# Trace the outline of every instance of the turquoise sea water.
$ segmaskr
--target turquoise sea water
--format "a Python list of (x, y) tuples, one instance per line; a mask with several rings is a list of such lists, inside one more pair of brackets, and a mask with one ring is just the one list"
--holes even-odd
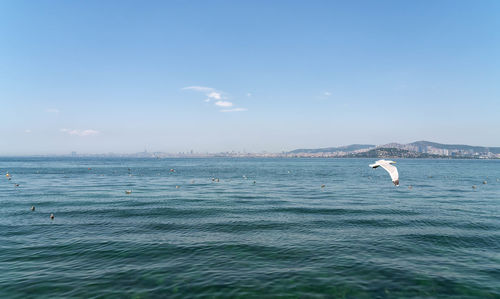
[[(401, 186), (395, 187), (384, 169), (369, 169), (370, 159), (126, 159), (0, 158), (0, 298), (98, 297), (103, 298), (269, 297), (392, 298), (409, 297), (500, 298), (500, 161), (397, 159)], [(10, 181), (4, 176), (8, 171), (12, 177)]]

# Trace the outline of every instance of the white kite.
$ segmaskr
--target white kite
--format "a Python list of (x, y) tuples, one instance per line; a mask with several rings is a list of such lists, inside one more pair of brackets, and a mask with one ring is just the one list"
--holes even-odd
[(376, 168), (380, 166), (386, 170), (390, 175), (393, 182), (395, 186), (399, 186), (399, 176), (397, 168), (394, 166), (390, 164), (392, 164), (396, 163), (396, 162), (388, 160), (379, 160), (372, 164), (368, 165), (373, 168)]

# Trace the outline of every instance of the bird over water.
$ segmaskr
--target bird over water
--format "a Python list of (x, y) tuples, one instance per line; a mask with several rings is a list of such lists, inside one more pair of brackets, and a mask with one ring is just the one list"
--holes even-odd
[(395, 164), (396, 162), (390, 160), (386, 160), (382, 159), (377, 161), (373, 164), (368, 165), (373, 168), (381, 167), (385, 169), (390, 175), (393, 182), (395, 186), (399, 186), (399, 176), (397, 168), (390, 164)]

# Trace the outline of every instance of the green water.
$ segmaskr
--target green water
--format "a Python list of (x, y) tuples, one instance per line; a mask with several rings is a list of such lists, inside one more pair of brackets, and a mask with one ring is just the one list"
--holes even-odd
[[(0, 298), (65, 298), (69, 297), (128, 298), (246, 297), (319, 298), (500, 298), (500, 161), (462, 160), (397, 160), (401, 186), (394, 187), (386, 171), (367, 167), (374, 160), (354, 159), (110, 159), (0, 158)], [(4, 176), (8, 172), (12, 175), (10, 181)]]

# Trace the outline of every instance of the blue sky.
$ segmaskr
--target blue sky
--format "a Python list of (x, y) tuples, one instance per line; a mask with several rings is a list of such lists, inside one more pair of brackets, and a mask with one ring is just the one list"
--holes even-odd
[(500, 1), (54, 1), (0, 1), (0, 154), (57, 154), (77, 151), (82, 153), (154, 151), (176, 152), (193, 150), (198, 152), (237, 151), (275, 151), (365, 143), (411, 142), (415, 140), (500, 146)]

